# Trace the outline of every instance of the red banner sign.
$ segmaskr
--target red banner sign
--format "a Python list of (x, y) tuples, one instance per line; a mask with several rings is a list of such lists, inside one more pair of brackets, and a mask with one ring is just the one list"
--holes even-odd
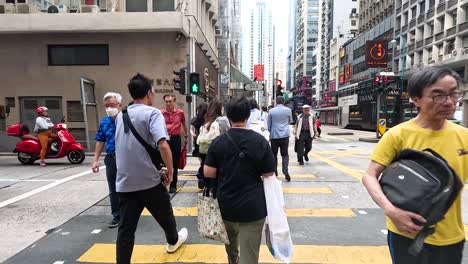
[(264, 81), (264, 65), (254, 65), (254, 78), (256, 78), (256, 81)]

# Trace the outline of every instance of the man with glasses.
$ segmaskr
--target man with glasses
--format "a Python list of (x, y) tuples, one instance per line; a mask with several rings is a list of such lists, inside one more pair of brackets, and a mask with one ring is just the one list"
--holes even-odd
[(384, 195), (378, 181), (379, 176), (386, 166), (390, 165), (399, 152), (407, 148), (419, 150), (430, 148), (444, 157), (460, 178), (462, 182), (466, 182), (468, 175), (468, 129), (446, 120), (453, 116), (457, 104), (463, 96), (460, 87), (462, 81), (457, 73), (446, 67), (430, 67), (417, 71), (408, 82), (408, 92), (419, 112), (418, 116), (387, 131), (377, 145), (372, 155), (369, 167), (363, 178), (363, 182), (374, 201), (383, 209), (387, 219), (388, 237), (387, 237), (390, 253), (394, 264), (457, 264), (462, 263), (462, 256), (465, 238), (464, 227), (461, 216), (461, 194), (449, 210), (442, 221), (438, 223), (434, 233), (426, 238), (423, 251), (419, 256), (413, 256), (408, 253), (408, 249), (417, 233), (424, 228), (416, 222), (426, 223), (426, 220), (421, 216), (395, 207)]
[(173, 160), (173, 180), (171, 183), (169, 191), (171, 193), (175, 193), (177, 189), (177, 180), (179, 160), (181, 152), (181, 134), (183, 128), (184, 134), (184, 144), (187, 144), (188, 136), (188, 131), (184, 111), (181, 109), (176, 108), (176, 96), (172, 94), (166, 94), (163, 98), (166, 104), (166, 108), (160, 110), (163, 114), (166, 123), (167, 131), (170, 137), (169, 145), (171, 149)]

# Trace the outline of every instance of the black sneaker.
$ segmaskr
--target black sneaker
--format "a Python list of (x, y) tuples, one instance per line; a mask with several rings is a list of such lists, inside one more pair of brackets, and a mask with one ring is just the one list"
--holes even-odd
[(305, 162), (306, 160), (308, 163), (309, 159), (307, 155), (306, 155), (304, 155)]
[(169, 192), (170, 193), (176, 193), (177, 190), (176, 187), (170, 187)]
[(299, 165), (304, 165), (304, 162), (303, 161), (299, 161)]
[(116, 218), (114, 218), (108, 226), (109, 228), (113, 228), (118, 227), (120, 223), (120, 219)]
[(291, 181), (291, 177), (290, 177), (289, 173), (285, 173), (284, 176), (285, 174), (285, 178), (289, 183)]

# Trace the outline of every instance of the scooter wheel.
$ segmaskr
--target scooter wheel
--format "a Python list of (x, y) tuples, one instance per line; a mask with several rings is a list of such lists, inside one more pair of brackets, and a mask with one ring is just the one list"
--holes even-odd
[(78, 150), (71, 150), (67, 155), (68, 160), (73, 164), (80, 164), (84, 161), (85, 157), (85, 155), (84, 151)]
[(29, 165), (33, 164), (35, 160), (32, 155), (23, 152), (19, 152), (18, 155), (18, 159), (21, 163), (25, 165)]

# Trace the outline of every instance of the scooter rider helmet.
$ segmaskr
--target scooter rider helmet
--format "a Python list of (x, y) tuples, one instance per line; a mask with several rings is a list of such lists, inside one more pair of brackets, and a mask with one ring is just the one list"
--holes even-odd
[(35, 110), (37, 114), (41, 116), (41, 114), (42, 116), (44, 111), (48, 111), (48, 108), (44, 106), (39, 106), (41, 107), (36, 108), (36, 110)]

